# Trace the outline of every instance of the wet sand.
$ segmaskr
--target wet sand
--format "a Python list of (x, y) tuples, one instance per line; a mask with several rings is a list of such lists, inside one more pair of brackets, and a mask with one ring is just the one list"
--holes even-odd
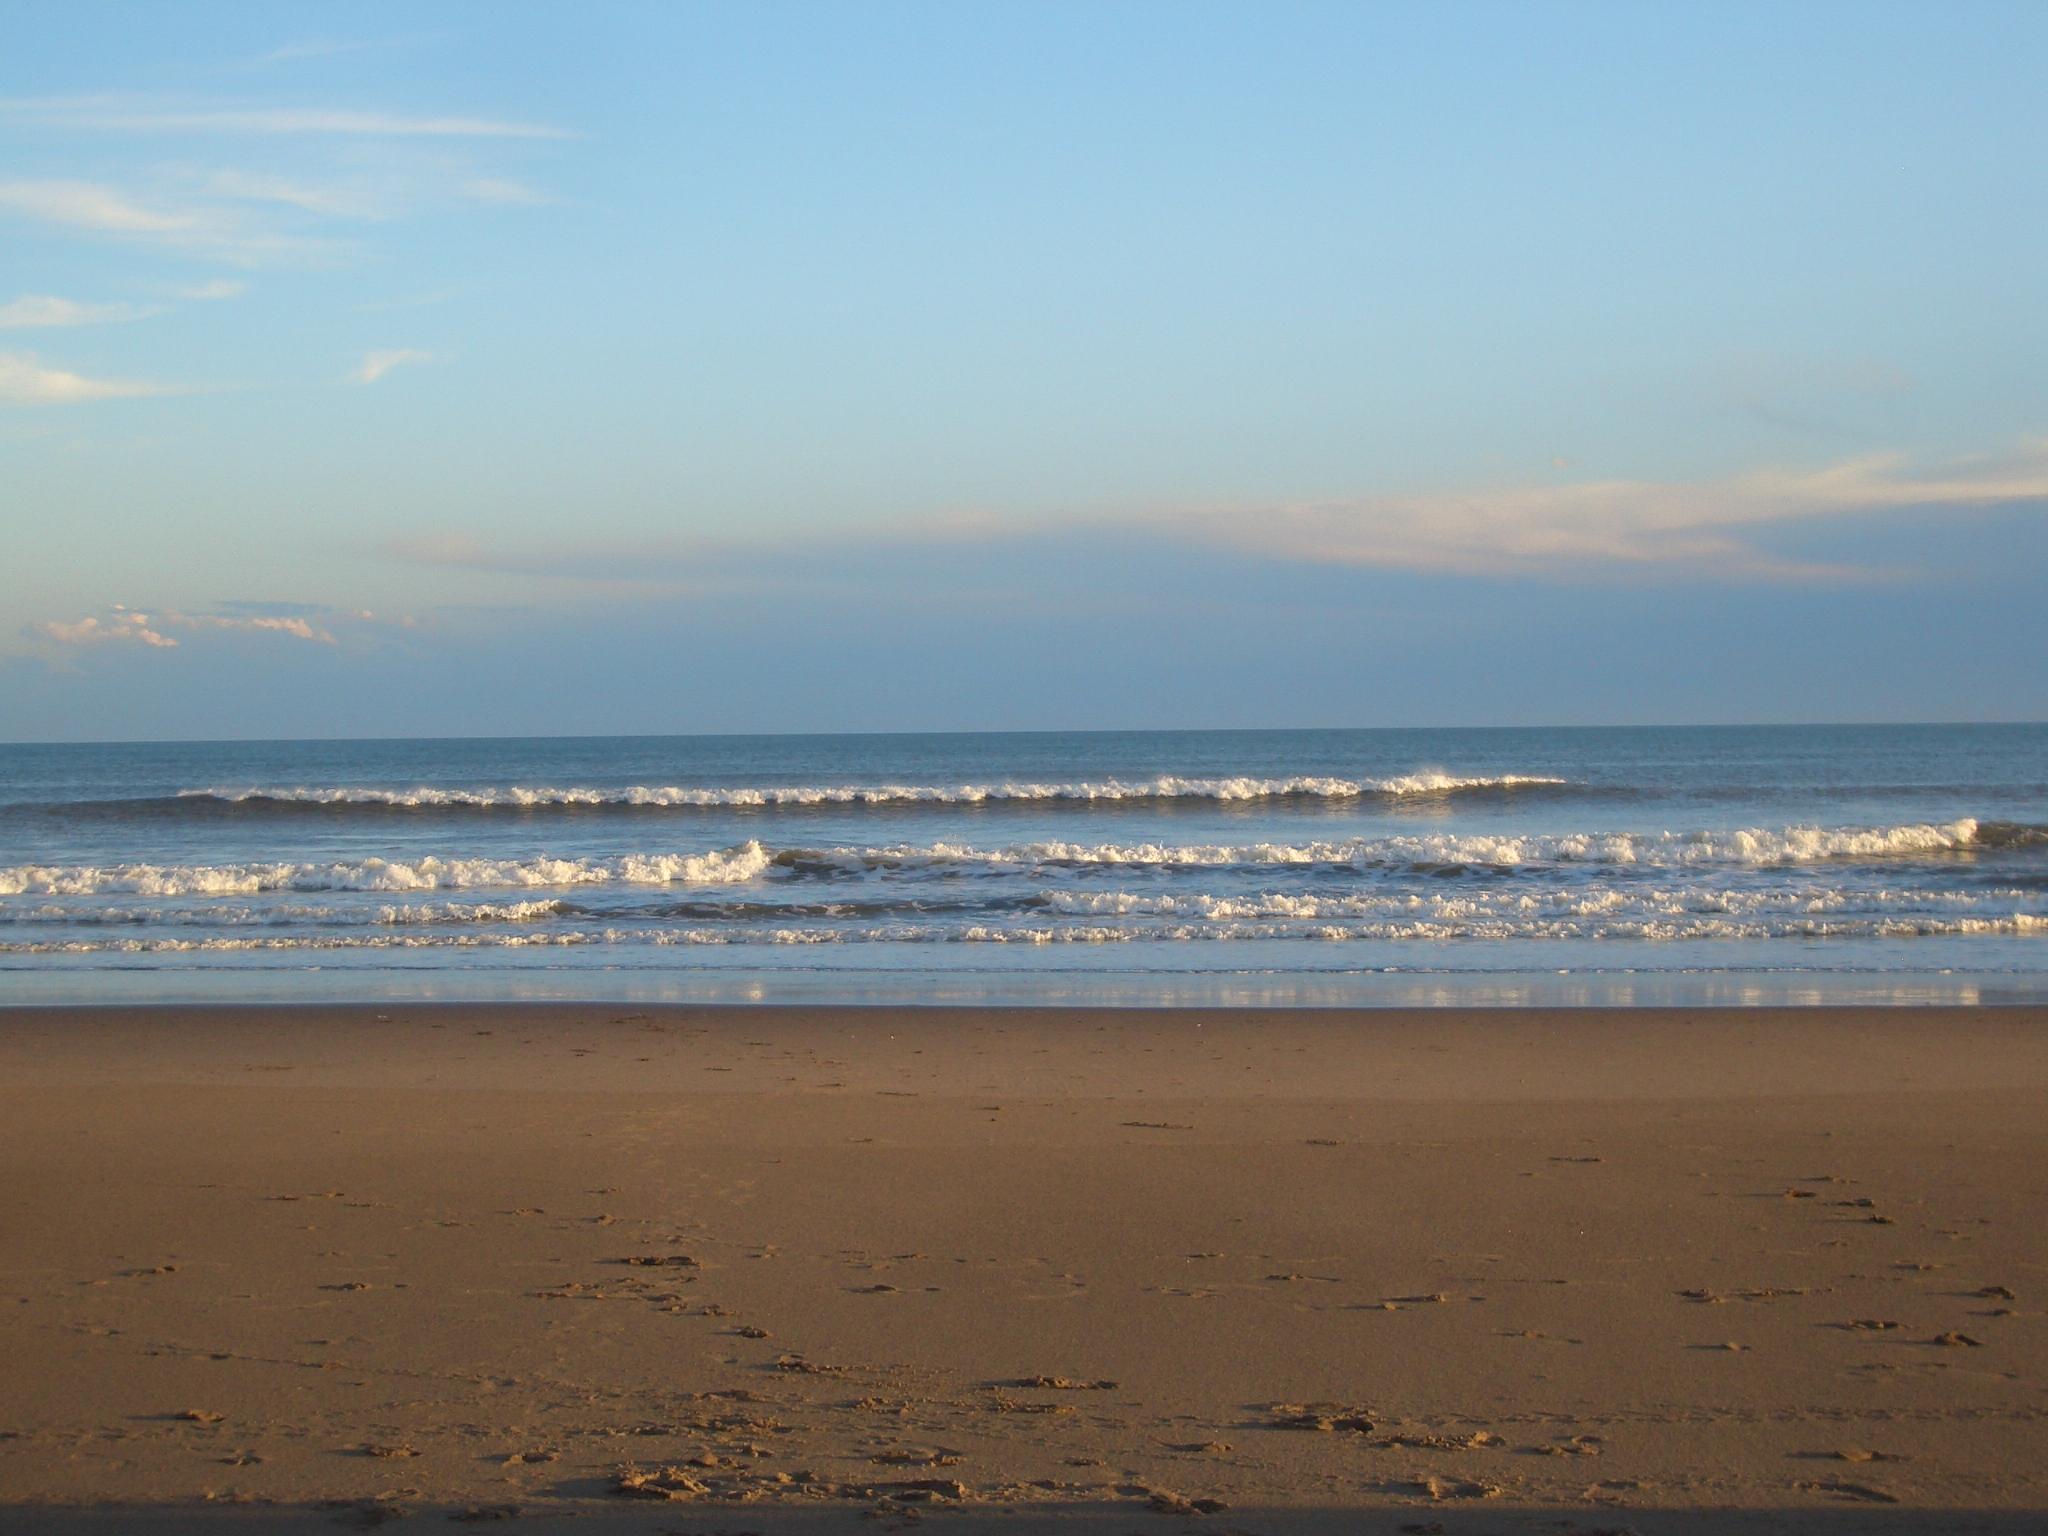
[(2041, 1010), (1320, 1012), (479, 1007), (0, 1010), (0, 1526), (19, 1531), (289, 1529), (451, 1519), (514, 1531), (856, 1531), (916, 1523), (1087, 1531), (2034, 1531), (2048, 1516), (2048, 1021)]

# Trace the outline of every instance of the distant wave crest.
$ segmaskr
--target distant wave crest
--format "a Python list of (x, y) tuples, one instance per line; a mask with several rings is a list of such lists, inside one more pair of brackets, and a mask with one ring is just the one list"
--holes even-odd
[(182, 791), (177, 801), (249, 808), (310, 806), (365, 810), (717, 809), (835, 806), (971, 805), (993, 803), (1115, 803), (1186, 800), (1229, 802), (1269, 799), (1393, 799), (1570, 787), (1565, 779), (1542, 775), (1460, 776), (1430, 770), (1384, 779), (1355, 779), (1316, 775), (1189, 777), (1162, 775), (1149, 778), (1038, 782), (1019, 780), (943, 785), (881, 784), (697, 787), (692, 786), (413, 788), (275, 786), (242, 788), (210, 787)]

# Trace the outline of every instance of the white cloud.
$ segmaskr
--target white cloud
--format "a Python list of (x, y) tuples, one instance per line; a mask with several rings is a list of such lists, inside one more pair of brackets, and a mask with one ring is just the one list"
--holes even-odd
[(456, 138), (557, 139), (571, 137), (566, 131), (546, 125), (464, 116), (425, 116), (342, 109), (253, 106), (230, 103), (178, 104), (154, 98), (87, 96), (0, 99), (0, 114), (52, 127), (124, 132)]
[(353, 376), (354, 381), (361, 384), (374, 384), (398, 367), (429, 362), (433, 354), (419, 349), (401, 348), (367, 352)]
[(246, 291), (247, 285), (241, 281), (226, 279), (218, 279), (183, 287), (175, 290), (177, 296), (189, 301), (202, 302), (221, 301), (238, 297)]
[(55, 405), (109, 399), (154, 396), (173, 392), (169, 387), (141, 381), (97, 379), (42, 366), (33, 355), (24, 353), (0, 353), (0, 405)]
[(333, 645), (337, 643), (333, 634), (325, 629), (317, 628), (304, 618), (295, 616), (250, 616), (188, 615), (174, 613), (165, 615), (164, 623), (183, 628), (257, 632), (272, 632), (315, 643)]
[(180, 643), (152, 627), (149, 614), (118, 609), (105, 621), (95, 616), (88, 616), (74, 622), (50, 621), (32, 626), (33, 632), (65, 645), (93, 645), (107, 643), (136, 643), (155, 648), (174, 648)]
[(161, 312), (157, 307), (118, 303), (89, 303), (45, 295), (25, 295), (0, 306), (0, 329), (58, 328), (138, 320)]

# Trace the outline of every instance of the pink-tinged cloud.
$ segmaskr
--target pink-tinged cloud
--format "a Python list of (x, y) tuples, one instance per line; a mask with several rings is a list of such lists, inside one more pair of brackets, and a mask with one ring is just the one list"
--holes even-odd
[(336, 645), (335, 635), (300, 616), (256, 615), (252, 616), (192, 615), (169, 609), (152, 614), (114, 605), (105, 618), (90, 615), (75, 621), (48, 621), (30, 626), (31, 632), (63, 645), (82, 646), (129, 643), (164, 649), (177, 647), (180, 641), (164, 631), (169, 630), (274, 633), (315, 644)]
[(62, 644), (79, 646), (130, 643), (156, 648), (175, 648), (180, 642), (152, 628), (149, 614), (122, 610), (103, 621), (95, 616), (88, 616), (74, 622), (50, 621), (33, 626), (34, 632)]

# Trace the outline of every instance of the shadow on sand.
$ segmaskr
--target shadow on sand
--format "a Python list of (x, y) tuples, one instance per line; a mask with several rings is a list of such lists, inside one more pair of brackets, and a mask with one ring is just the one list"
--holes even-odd
[(1271, 1508), (1235, 1507), (1197, 1516), (1158, 1510), (1145, 1500), (1009, 1506), (940, 1501), (907, 1505), (831, 1503), (807, 1507), (548, 1498), (516, 1504), (449, 1505), (392, 1498), (302, 1505), (212, 1502), (177, 1505), (0, 1505), (0, 1528), (15, 1536), (102, 1536), (132, 1532), (153, 1536), (208, 1536), (212, 1533), (334, 1532), (402, 1525), (404, 1529), (490, 1530), (518, 1536), (823, 1536), (915, 1530), (969, 1536), (1025, 1536), (1036, 1531), (1072, 1536), (1460, 1536), (1667, 1536), (1725, 1532), (1745, 1536), (2037, 1536), (2048, 1529), (2048, 1510), (1987, 1510), (1897, 1507), (1845, 1499), (1841, 1505), (1775, 1509), (1621, 1509), (1592, 1506), (1517, 1507), (1494, 1504)]

